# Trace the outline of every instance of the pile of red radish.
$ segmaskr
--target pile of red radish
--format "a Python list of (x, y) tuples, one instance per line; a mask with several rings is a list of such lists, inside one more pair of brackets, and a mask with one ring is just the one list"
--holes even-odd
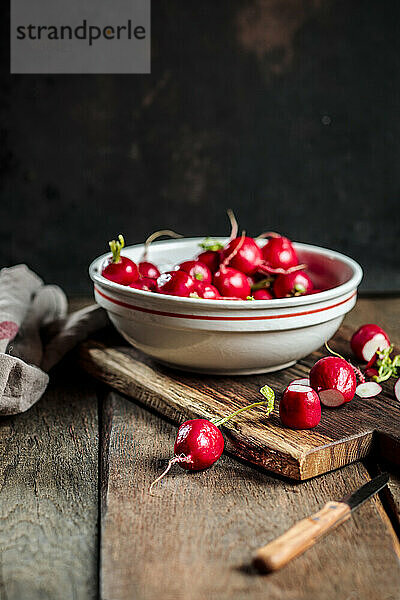
[[(219, 300), (220, 299), (243, 300), (262, 300), (304, 295), (317, 292), (309, 276), (305, 271), (306, 265), (300, 264), (292, 242), (287, 238), (273, 232), (267, 232), (254, 239), (245, 235), (237, 236), (237, 224), (232, 212), (228, 212), (232, 225), (230, 240), (226, 245), (207, 239), (201, 245), (202, 251), (197, 257), (189, 259), (175, 266), (174, 270), (162, 274), (156, 265), (148, 261), (148, 252), (151, 242), (162, 235), (182, 237), (169, 230), (157, 231), (147, 239), (142, 259), (137, 265), (127, 257), (120, 254), (124, 244), (123, 235), (109, 243), (112, 254), (101, 272), (104, 277), (119, 284), (150, 292), (185, 297)], [(257, 239), (268, 239), (262, 247), (257, 243)]]
[[(377, 325), (368, 324), (360, 328), (351, 338), (351, 346), (357, 358), (377, 367), (374, 377), (375, 381), (367, 381), (360, 369), (349, 362), (326, 346), (331, 354), (318, 360), (311, 369), (308, 378), (297, 379), (291, 382), (284, 391), (279, 406), (280, 419), (283, 425), (293, 429), (310, 429), (317, 426), (321, 419), (321, 405), (331, 408), (336, 408), (351, 401), (357, 395), (362, 398), (371, 398), (383, 391), (378, 382), (397, 374), (397, 370), (400, 366), (400, 355), (390, 358), (393, 349), (387, 334)], [(197, 471), (209, 468), (220, 458), (224, 448), (224, 440), (219, 427), (241, 413), (256, 406), (267, 405), (266, 417), (270, 414), (274, 407), (274, 391), (268, 386), (264, 386), (260, 391), (266, 399), (239, 409), (226, 417), (211, 420), (203, 419), (194, 419), (186, 421), (179, 427), (174, 446), (174, 454), (163, 473), (151, 484), (150, 489), (166, 475), (175, 463), (188, 471)], [(394, 385), (395, 396), (400, 401), (400, 378)], [(188, 263), (187, 268), (191, 269), (192, 265)], [(357, 386), (357, 378), (360, 382)]]
[[(391, 357), (393, 347), (387, 334), (382, 328), (373, 324), (368, 324), (359, 328), (351, 338), (351, 347), (357, 359), (367, 363), (364, 376), (361, 370), (334, 352), (325, 344), (332, 355), (324, 357), (317, 361), (310, 371), (309, 378), (299, 379), (292, 381), (283, 393), (279, 408), (281, 421), (285, 426), (296, 429), (306, 429), (315, 427), (321, 420), (321, 405), (331, 408), (336, 408), (350, 402), (356, 395), (361, 398), (372, 398), (382, 392), (381, 382), (399, 374), (400, 366), (400, 355)], [(394, 395), (400, 402), (400, 377), (394, 385)], [(371, 380), (366, 381), (365, 375)]]
[(394, 393), (396, 398), (400, 401), (400, 355), (396, 355), (392, 357), (393, 346), (387, 333), (379, 326), (375, 324), (366, 324), (359, 328), (353, 335), (351, 339), (351, 348), (356, 357), (361, 361), (367, 363), (365, 367), (365, 374), (371, 381), (358, 386), (356, 393), (362, 397), (369, 397), (377, 395), (383, 388), (378, 384), (393, 377), (398, 377), (394, 387)]

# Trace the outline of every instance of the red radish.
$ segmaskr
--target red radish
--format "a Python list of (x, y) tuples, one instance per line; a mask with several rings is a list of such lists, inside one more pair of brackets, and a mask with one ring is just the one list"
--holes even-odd
[(214, 274), (213, 281), (214, 286), (216, 287), (221, 295), (230, 297), (239, 298), (243, 300), (250, 296), (251, 289), (245, 274), (233, 268), (221, 266), (221, 268)]
[(269, 416), (274, 407), (274, 392), (269, 386), (265, 386), (259, 390), (266, 399), (262, 401), (253, 403), (237, 410), (226, 417), (211, 420), (201, 419), (194, 419), (186, 421), (179, 427), (174, 446), (174, 456), (169, 461), (167, 468), (150, 486), (150, 492), (155, 484), (161, 480), (175, 463), (179, 464), (182, 468), (192, 471), (204, 470), (212, 466), (220, 457), (224, 448), (224, 439), (219, 429), (219, 427), (241, 413), (257, 406), (267, 406), (266, 416)]
[(394, 386), (394, 392), (396, 399), (400, 401), (400, 377), (396, 382)]
[(310, 293), (312, 291), (313, 287), (312, 281), (304, 271), (299, 271), (291, 273), (278, 275), (273, 284), (273, 291), (277, 299), (278, 298), (282, 298), (294, 296), (298, 296)]
[(142, 290), (144, 291), (148, 291), (157, 292), (158, 290), (157, 281), (154, 279), (148, 278), (146, 277), (142, 277), (142, 278), (130, 284), (129, 287)]
[(333, 408), (338, 407), (347, 402), (346, 401), (343, 394), (339, 390), (335, 389), (329, 389), (320, 391), (319, 395), (321, 403), (326, 407)]
[(262, 249), (262, 257), (272, 268), (279, 268), (288, 269), (299, 264), (298, 258), (295, 250), (290, 240), (287, 238), (271, 232), (268, 234), (263, 234), (259, 237), (270, 237)]
[(199, 254), (197, 260), (206, 265), (213, 274), (219, 269), (220, 264), (222, 261), (222, 255), (221, 251), (207, 250)]
[(378, 370), (374, 368), (370, 367), (371, 368), (366, 368), (365, 371), (366, 376), (371, 379), (378, 376)]
[(317, 426), (321, 419), (321, 409), (320, 400), (317, 393), (311, 387), (292, 383), (287, 387), (279, 404), (279, 410), (281, 421), (286, 426), (295, 429), (308, 429)]
[(160, 276), (160, 272), (158, 268), (152, 263), (147, 261), (143, 261), (138, 264), (138, 265), (140, 276), (146, 278), (155, 279), (155, 280)]
[[(327, 356), (317, 361), (310, 371), (310, 385), (319, 395), (321, 400), (324, 404), (328, 402), (327, 397), (333, 394), (325, 394), (325, 391), (329, 391), (333, 390), (339, 392), (343, 395), (345, 403), (353, 399), (357, 385), (356, 377), (353, 368), (345, 359), (335, 356)], [(341, 398), (338, 395), (338, 400)]]
[(351, 339), (351, 347), (354, 354), (359, 360), (367, 362), (373, 358), (377, 350), (384, 350), (390, 346), (390, 339), (384, 330), (376, 324), (366, 324), (359, 328), (353, 335)]
[(113, 256), (109, 258), (106, 265), (102, 271), (102, 276), (109, 280), (122, 285), (128, 285), (139, 278), (139, 273), (137, 265), (133, 261), (126, 257), (121, 255), (121, 251), (125, 244), (123, 236), (119, 234), (118, 241), (114, 240), (110, 241), (109, 245)]
[(265, 289), (259, 289), (261, 290), (257, 290), (253, 293), (252, 294), (254, 299), (257, 300), (262, 300), (273, 299), (273, 296), (269, 290)]
[(205, 419), (195, 419), (184, 422), (179, 428), (174, 446), (174, 452), (175, 456), (181, 455), (179, 463), (182, 468), (189, 470), (202, 470), (208, 468), (221, 457), (224, 447), (224, 439), (218, 427), (210, 421)]
[(310, 386), (310, 382), (309, 378), (300, 378), (292, 381), (289, 385), (297, 384), (298, 385)]
[(251, 276), (257, 273), (263, 273), (268, 274), (272, 273), (279, 274), (284, 274), (301, 269), (305, 266), (296, 265), (287, 269), (272, 267), (268, 262), (263, 259), (261, 250), (253, 238), (242, 235), (230, 241), (223, 252), (224, 264), (228, 264), (234, 268), (246, 274)]
[(263, 262), (260, 248), (256, 243), (253, 238), (243, 236), (232, 239), (223, 251), (223, 257), (230, 266), (248, 275), (252, 275), (258, 272), (259, 268)]
[(207, 284), (203, 282), (199, 281), (196, 287), (196, 291), (199, 297), (205, 299), (220, 299), (221, 297), (216, 287), (210, 284)]
[(210, 284), (212, 281), (212, 274), (209, 268), (203, 263), (198, 260), (190, 260), (182, 262), (179, 266), (177, 270), (181, 270), (187, 273), (193, 278), (197, 280), (206, 284)]
[(246, 276), (243, 272), (231, 267), (227, 266), (231, 259), (235, 257), (238, 251), (245, 242), (245, 236), (244, 233), (240, 239), (239, 237), (239, 242), (228, 256), (226, 256), (219, 269), (214, 275), (213, 280), (214, 285), (222, 296), (230, 297), (234, 298), (237, 297), (244, 300), (250, 296), (251, 288), (248, 280)]
[(224, 265), (229, 265), (238, 270), (246, 274), (251, 276), (257, 273), (263, 273), (268, 274), (272, 273), (279, 274), (285, 274), (299, 270), (305, 266), (296, 264), (296, 265), (286, 269), (280, 267), (276, 268), (271, 266), (268, 262), (263, 259), (262, 251), (253, 238), (247, 237), (243, 233), (241, 237), (237, 237), (231, 240), (223, 251)]
[(196, 292), (196, 281), (185, 272), (180, 270), (164, 273), (158, 278), (157, 283), (159, 293), (183, 297), (189, 297), (191, 293)]
[(382, 387), (378, 383), (374, 382), (365, 382), (358, 385), (355, 394), (361, 398), (371, 398), (377, 395), (382, 392)]

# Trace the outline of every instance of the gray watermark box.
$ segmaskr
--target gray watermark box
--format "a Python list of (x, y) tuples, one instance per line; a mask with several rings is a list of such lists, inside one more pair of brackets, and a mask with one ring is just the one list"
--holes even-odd
[(151, 39), (150, 0), (11, 0), (10, 71), (16, 74), (117, 74), (151, 73)]

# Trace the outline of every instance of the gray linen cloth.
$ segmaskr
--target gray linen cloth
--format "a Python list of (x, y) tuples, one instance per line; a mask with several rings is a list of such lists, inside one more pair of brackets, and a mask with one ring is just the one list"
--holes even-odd
[(66, 353), (89, 335), (109, 324), (106, 312), (96, 305), (88, 307), (67, 316), (68, 303), (64, 292), (57, 286), (46, 284), (24, 264), (0, 270), (0, 415), (10, 415), (26, 411), (43, 395), (49, 381), (48, 371), (63, 358)]

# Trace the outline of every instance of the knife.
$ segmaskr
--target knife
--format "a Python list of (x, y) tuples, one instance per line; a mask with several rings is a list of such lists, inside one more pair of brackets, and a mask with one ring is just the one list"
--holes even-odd
[(352, 512), (360, 506), (367, 500), (386, 486), (389, 480), (389, 473), (383, 473), (368, 482), (355, 491), (338, 502), (332, 501), (328, 502), (321, 510), (297, 523), (280, 536), (257, 551), (253, 561), (254, 566), (263, 573), (277, 571), (294, 558), (300, 555), (315, 544), (320, 537), (329, 532), (349, 518)]

